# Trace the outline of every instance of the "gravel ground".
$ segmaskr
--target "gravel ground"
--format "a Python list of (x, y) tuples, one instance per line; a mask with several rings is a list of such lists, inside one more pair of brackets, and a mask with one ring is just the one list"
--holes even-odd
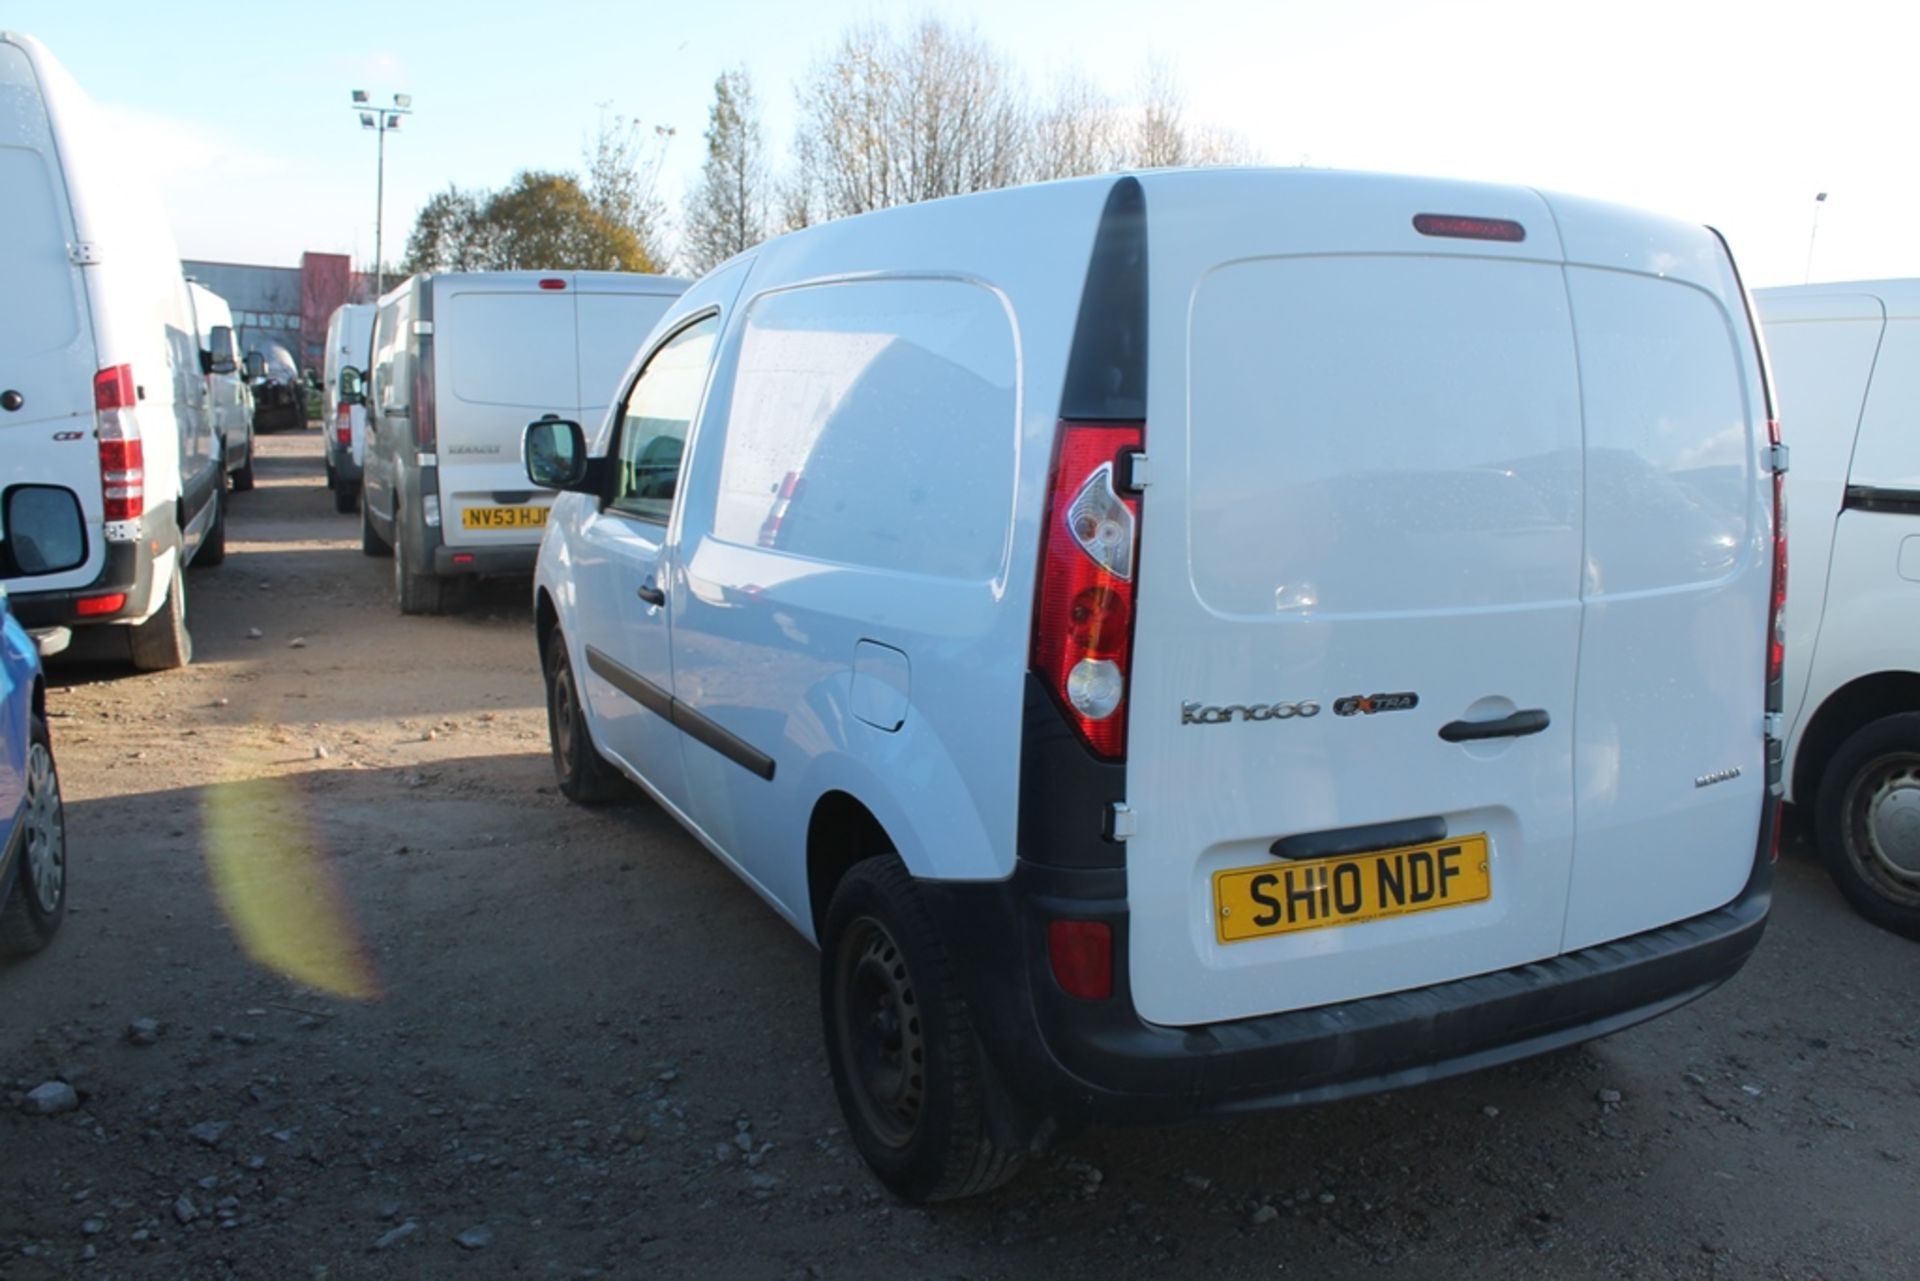
[(454, 617), (403, 620), (392, 605), (388, 563), (359, 555), (356, 519), (332, 514), (313, 433), (262, 438), (259, 490), (234, 500), (229, 563), (190, 576), (197, 663), (177, 674), (129, 675), (84, 645), (54, 665), (50, 700), (71, 838), (72, 915), (51, 950), (0, 973), (0, 1277), (767, 1277), (1902, 1277), (1920, 1275), (1920, 951), (1850, 915), (1804, 849), (1783, 855), (1774, 921), (1756, 959), (1727, 987), (1675, 1015), (1578, 1050), (1412, 1092), (1179, 1130), (1091, 1131), (987, 1199), (925, 1212), (893, 1203), (866, 1174), (842, 1132), (818, 1039), (814, 953), (668, 819), (646, 804), (589, 813), (553, 790), (524, 581), (487, 585)]

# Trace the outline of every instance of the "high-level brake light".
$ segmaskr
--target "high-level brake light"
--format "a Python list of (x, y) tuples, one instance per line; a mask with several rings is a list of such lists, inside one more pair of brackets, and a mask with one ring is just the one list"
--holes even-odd
[(1413, 217), (1413, 227), (1423, 235), (1447, 238), (1473, 239), (1515, 243), (1524, 241), (1526, 236), (1525, 227), (1516, 221), (1494, 218), (1424, 213)]

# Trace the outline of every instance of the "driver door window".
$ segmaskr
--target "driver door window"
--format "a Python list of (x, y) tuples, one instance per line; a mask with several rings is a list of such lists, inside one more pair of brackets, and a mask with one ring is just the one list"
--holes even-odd
[(682, 329), (654, 354), (640, 374), (621, 409), (613, 492), (607, 506), (650, 521), (665, 522), (671, 512), (689, 425), (697, 409), (720, 329), (719, 317), (711, 315)]

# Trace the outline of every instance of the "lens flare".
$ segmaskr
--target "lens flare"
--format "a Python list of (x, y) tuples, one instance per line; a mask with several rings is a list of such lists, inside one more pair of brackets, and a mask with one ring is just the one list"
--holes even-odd
[(204, 849), (210, 885), (243, 950), (255, 962), (297, 982), (332, 995), (369, 1001), (381, 996), (380, 982), (359, 934), (345, 890), (307, 820), (304, 802), (288, 779), (262, 778), (219, 784), (207, 790), (204, 806)]

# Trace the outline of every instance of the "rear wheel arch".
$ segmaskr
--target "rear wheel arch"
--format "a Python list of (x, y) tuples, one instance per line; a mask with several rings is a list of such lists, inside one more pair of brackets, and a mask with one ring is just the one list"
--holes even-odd
[(1817, 804), (1818, 792), (1828, 763), (1844, 741), (1862, 727), (1881, 718), (1907, 712), (1920, 711), (1920, 673), (1908, 671), (1887, 671), (1859, 677), (1831, 692), (1816, 711), (1801, 736), (1792, 767), (1792, 793), (1796, 806), (1811, 807)]
[(808, 825), (806, 849), (810, 918), (815, 940), (819, 941), (836, 888), (850, 869), (867, 858), (898, 852), (895, 842), (869, 808), (849, 793), (837, 790), (824, 793), (815, 803)]

